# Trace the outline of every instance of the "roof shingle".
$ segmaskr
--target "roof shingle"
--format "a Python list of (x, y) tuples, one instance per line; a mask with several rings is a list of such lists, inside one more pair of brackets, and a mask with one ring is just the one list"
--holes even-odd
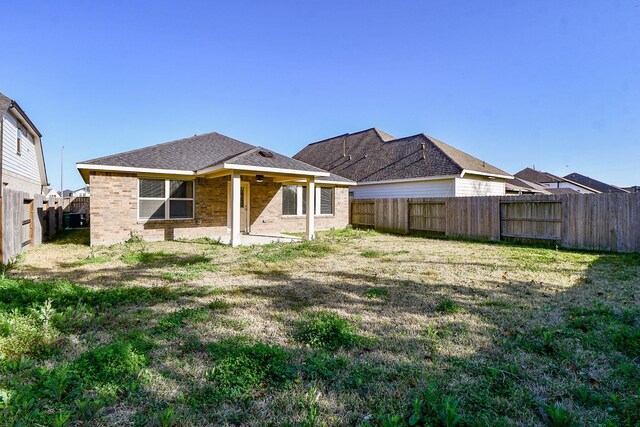
[(425, 134), (420, 134), (403, 138), (396, 138), (380, 130), (374, 128), (363, 131), (338, 136), (310, 144), (294, 156), (294, 158), (347, 178), (357, 182), (368, 182), (460, 174), (464, 169), (484, 173), (509, 176), (509, 174), (493, 166)]

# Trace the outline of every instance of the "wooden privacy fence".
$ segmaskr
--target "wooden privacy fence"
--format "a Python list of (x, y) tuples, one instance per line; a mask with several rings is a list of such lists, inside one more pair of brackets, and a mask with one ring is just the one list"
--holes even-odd
[(454, 237), (466, 237), (496, 240), (536, 240), (555, 241), (563, 247), (570, 248), (627, 252), (640, 252), (640, 193), (614, 193), (587, 195), (576, 194), (564, 195), (465, 197), (455, 198), (385, 199), (355, 199), (351, 201), (350, 223), (355, 226), (373, 227), (381, 231), (407, 234), (413, 232), (431, 232)]
[(25, 249), (37, 246), (54, 235), (62, 226), (62, 209), (54, 197), (47, 199), (42, 195), (13, 190), (4, 188), (2, 193), (1, 204), (1, 229), (0, 248), (2, 255), (2, 263), (7, 264)]

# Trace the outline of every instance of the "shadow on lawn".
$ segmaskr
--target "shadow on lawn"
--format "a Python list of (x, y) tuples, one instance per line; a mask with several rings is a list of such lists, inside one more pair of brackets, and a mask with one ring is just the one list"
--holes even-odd
[[(152, 366), (159, 374), (178, 383), (185, 392), (169, 401), (151, 389), (146, 391), (153, 401), (144, 405), (141, 416), (149, 416), (171, 404), (200, 422), (225, 422), (241, 424), (253, 419), (282, 421), (282, 413), (301, 418), (300, 402), (284, 402), (291, 396), (279, 397), (287, 386), (304, 395), (309, 384), (315, 384), (335, 399), (354, 399), (353, 409), (350, 401), (340, 422), (358, 425), (365, 415), (408, 414), (411, 399), (434, 381), (440, 394), (457, 400), (466, 425), (537, 424), (549, 421), (549, 408), (562, 407), (579, 416), (581, 423), (608, 418), (613, 424), (637, 423), (637, 390), (640, 386), (640, 368), (633, 340), (638, 334), (640, 287), (640, 255), (605, 254), (596, 257), (572, 287), (557, 293), (551, 283), (530, 282), (486, 277), (481, 290), (428, 277), (423, 280), (404, 280), (379, 274), (354, 273), (349, 271), (311, 271), (310, 275), (327, 279), (312, 279), (278, 269), (276, 264), (247, 271), (261, 286), (243, 286), (243, 276), (231, 277), (233, 289), (267, 302), (267, 313), (314, 311), (318, 309), (335, 310), (356, 316), (372, 313), (373, 332), (389, 332), (325, 359), (318, 352), (292, 343), (282, 346), (295, 373), (284, 372), (285, 381), (260, 367), (272, 363), (248, 344), (238, 344), (224, 353), (210, 350), (217, 344), (190, 323), (188, 317), (172, 317), (170, 323), (165, 312), (151, 312), (144, 323), (166, 325), (165, 329), (152, 326), (141, 331), (178, 360), (196, 359), (209, 367), (221, 358), (231, 365), (234, 379), (246, 367), (254, 391), (237, 398), (213, 398), (215, 388), (208, 378), (200, 378), (161, 361)], [(26, 281), (10, 288), (0, 287), (0, 303), (22, 307), (50, 298), (62, 305), (84, 301), (90, 304), (104, 302), (116, 309), (118, 305), (139, 304), (149, 307), (171, 300), (189, 302), (190, 290), (118, 287), (133, 278), (167, 283), (158, 267), (187, 264), (193, 255), (178, 255), (143, 264), (108, 268), (103, 290)], [(476, 332), (467, 321), (469, 316), (478, 316), (486, 338), (464, 355), (452, 355), (442, 351), (443, 342), (464, 343), (465, 337)], [(415, 334), (410, 324), (400, 325), (397, 317), (420, 315), (434, 321), (436, 329)], [(95, 272), (79, 269), (54, 275), (55, 279), (89, 284)], [(266, 415), (263, 394), (275, 393), (268, 400), (283, 412)], [(462, 309), (457, 313), (443, 311), (438, 304), (448, 299)], [(366, 298), (367, 291), (375, 287), (388, 291), (379, 298)], [(185, 316), (194, 315), (207, 307), (197, 304)], [(345, 365), (329, 365), (337, 356), (346, 358)], [(34, 271), (32, 276), (51, 277), (51, 271)], [(554, 269), (566, 274), (575, 274), (580, 268)], [(469, 264), (457, 263), (461, 276)], [(493, 264), (473, 263), (477, 267), (495, 268)], [(301, 376), (304, 384), (294, 385), (294, 376)], [(221, 406), (226, 407), (226, 415), (220, 415)], [(212, 313), (223, 319), (226, 313)], [(515, 268), (507, 264), (499, 268)]]

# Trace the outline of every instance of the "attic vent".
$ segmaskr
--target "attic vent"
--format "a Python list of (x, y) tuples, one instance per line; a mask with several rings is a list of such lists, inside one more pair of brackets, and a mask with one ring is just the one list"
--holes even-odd
[(272, 158), (273, 157), (273, 153), (269, 151), (261, 150), (257, 152), (263, 157), (270, 158)]

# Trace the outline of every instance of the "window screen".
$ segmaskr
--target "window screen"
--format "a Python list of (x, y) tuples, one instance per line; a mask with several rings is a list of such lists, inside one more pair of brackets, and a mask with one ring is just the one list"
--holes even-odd
[(142, 219), (190, 219), (194, 217), (194, 185), (192, 181), (164, 180), (160, 179), (139, 179), (139, 217)]
[(333, 196), (334, 190), (333, 188), (321, 187), (320, 190), (320, 214), (333, 214)]
[(297, 215), (297, 186), (286, 185), (282, 187), (282, 215)]
[(165, 180), (149, 179), (140, 179), (140, 198), (165, 198)]

